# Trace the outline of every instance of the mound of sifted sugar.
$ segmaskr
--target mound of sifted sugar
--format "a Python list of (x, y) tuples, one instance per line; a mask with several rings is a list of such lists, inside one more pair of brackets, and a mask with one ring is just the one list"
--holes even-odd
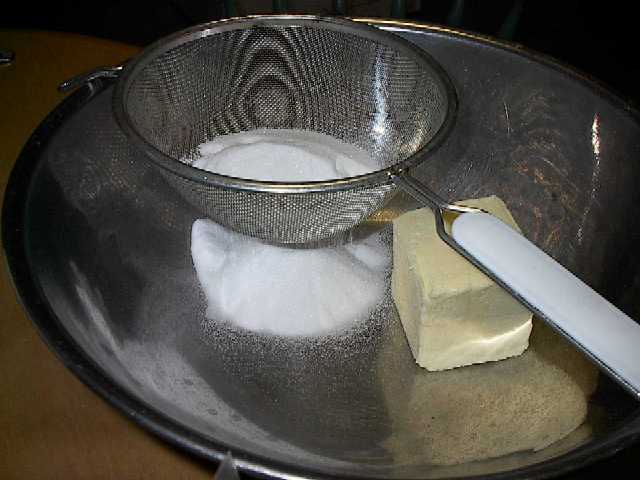
[(198, 146), (198, 155), (191, 159), (183, 159), (195, 167), (216, 173), (239, 178), (268, 181), (296, 182), (329, 180), (360, 175), (382, 168), (368, 153), (352, 145), (340, 141), (333, 137), (319, 133), (301, 130), (288, 130), (264, 129), (221, 136)]
[(289, 336), (312, 336), (335, 333), (366, 317), (382, 298), (386, 287), (386, 271), (389, 264), (389, 254), (379, 235), (373, 235), (358, 243), (336, 247), (301, 249), (278, 247), (264, 244), (255, 239), (228, 230), (209, 220), (196, 220), (192, 227), (191, 254), (198, 278), (208, 302), (206, 314), (207, 318), (230, 322), (247, 330)]
[[(335, 247), (300, 249), (271, 246), (228, 230), (208, 220), (197, 220), (192, 227), (192, 256), (198, 278), (208, 300), (207, 318), (231, 322), (247, 330), (291, 336), (311, 336), (336, 332), (365, 317), (381, 301), (386, 285), (385, 271), (389, 262), (389, 254), (377, 235), (356, 244)], [(380, 167), (366, 152), (327, 135), (301, 130), (258, 130), (218, 137), (199, 146), (196, 158), (183, 160), (198, 168), (225, 175), (254, 180), (294, 182), (327, 180), (364, 174)]]

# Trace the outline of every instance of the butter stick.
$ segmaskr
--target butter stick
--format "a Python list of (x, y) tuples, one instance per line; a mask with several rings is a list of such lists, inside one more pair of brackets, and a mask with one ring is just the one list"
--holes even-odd
[[(425, 208), (406, 213), (394, 220), (392, 290), (396, 306), (414, 358), (419, 365), (431, 371), (444, 370), (462, 366), (504, 359), (521, 354), (527, 347), (532, 325), (530, 312), (441, 240), (436, 231), (434, 215), (430, 209)], [(478, 207), (490, 212), (514, 228), (519, 229), (506, 206), (496, 195), (485, 198), (461, 201), (460, 204)]]

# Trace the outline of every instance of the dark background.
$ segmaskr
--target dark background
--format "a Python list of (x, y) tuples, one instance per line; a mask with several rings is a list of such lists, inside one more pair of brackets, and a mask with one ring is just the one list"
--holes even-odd
[[(557, 58), (590, 74), (608, 85), (637, 106), (640, 101), (640, 69), (635, 49), (638, 26), (628, 2), (617, 1), (603, 2), (509, 0), (406, 0), (405, 18), (453, 26), (514, 41)], [(85, 34), (143, 46), (167, 34), (191, 25), (228, 16), (224, 0), (109, 0), (98, 2), (62, 0), (41, 5), (35, 1), (5, 1), (0, 18), (0, 28), (43, 29)], [(340, 11), (337, 4), (344, 4), (348, 15), (390, 17), (392, 12), (392, 0), (348, 0), (340, 2), (333, 0), (289, 0), (288, 11), (299, 13), (336, 14)], [(640, 446), (636, 446), (613, 457), (562, 479), (601, 478), (608, 474), (621, 479), (625, 470), (630, 477), (640, 464)], [(235, 5), (237, 15), (273, 12), (272, 0), (236, 0)]]
[[(406, 18), (448, 25), (512, 40), (560, 59), (600, 79), (637, 104), (640, 96), (636, 87), (640, 80), (640, 71), (634, 46), (634, 38), (639, 27), (632, 12), (633, 2), (559, 0), (553, 1), (513, 0), (406, 0)], [(61, 0), (44, 4), (27, 0), (18, 2), (9, 0), (4, 3), (0, 19), (0, 28), (32, 28), (81, 33), (139, 45), (145, 45), (167, 34), (191, 25), (227, 16), (224, 0), (108, 0), (97, 2)], [(331, 14), (337, 13), (336, 4), (344, 4), (348, 15), (391, 17), (392, 0), (288, 0), (289, 11), (310, 13)], [(273, 11), (273, 2), (269, 0), (235, 0), (236, 14), (265, 13)]]

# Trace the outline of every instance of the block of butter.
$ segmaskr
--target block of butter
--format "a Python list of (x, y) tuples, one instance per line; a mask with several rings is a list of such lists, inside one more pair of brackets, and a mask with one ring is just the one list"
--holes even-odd
[[(437, 234), (433, 212), (427, 208), (407, 212), (393, 221), (393, 252), (392, 291), (396, 306), (414, 358), (419, 365), (431, 371), (443, 370), (478, 363), (499, 360), (521, 354), (527, 347), (532, 325), (532, 314), (507, 293), (442, 241)], [(496, 195), (485, 198), (461, 201), (459, 204), (483, 208), (514, 228), (518, 228), (506, 206)]]

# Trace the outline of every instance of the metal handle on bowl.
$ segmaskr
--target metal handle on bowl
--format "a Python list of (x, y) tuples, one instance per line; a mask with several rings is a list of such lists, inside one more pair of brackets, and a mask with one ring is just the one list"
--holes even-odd
[(108, 66), (98, 67), (90, 71), (75, 76), (63, 82), (58, 86), (58, 90), (63, 93), (68, 92), (98, 79), (105, 78), (118, 78), (124, 67), (124, 65), (119, 65), (117, 66)]
[(0, 51), (0, 65), (7, 65), (11, 64), (14, 60), (15, 58), (15, 54), (13, 51), (5, 50), (7, 51), (1, 50)]
[(235, 466), (233, 458), (230, 452), (227, 453), (219, 465), (214, 476), (214, 480), (240, 480), (239, 475)]

